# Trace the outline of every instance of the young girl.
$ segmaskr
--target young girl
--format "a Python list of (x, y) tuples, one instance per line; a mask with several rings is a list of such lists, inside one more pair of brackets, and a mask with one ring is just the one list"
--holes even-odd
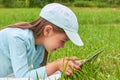
[(65, 43), (70, 40), (75, 44), (79, 46), (82, 46), (83, 44), (77, 32), (78, 32), (78, 24), (77, 19), (74, 13), (68, 8), (60, 4), (56, 3), (52, 3), (47, 5), (41, 10), (40, 17), (36, 20), (32, 22), (22, 22), (11, 25), (10, 25), (6, 28), (0, 31), (0, 77), (5, 77), (12, 73), (16, 76), (14, 77), (22, 77), (27, 78), (29, 77), (35, 80), (36, 80), (36, 73), (38, 74), (39, 78), (44, 78), (51, 75), (58, 70), (62, 72), (66, 65), (66, 70), (65, 71), (66, 75), (71, 75), (73, 72), (73, 70), (71, 69), (77, 70), (81, 68), (79, 67), (82, 63), (82, 61), (78, 61), (76, 57), (69, 57), (71, 58), (66, 57), (55, 61), (46, 65), (47, 57), (49, 51), (52, 52), (60, 48), (63, 48)]

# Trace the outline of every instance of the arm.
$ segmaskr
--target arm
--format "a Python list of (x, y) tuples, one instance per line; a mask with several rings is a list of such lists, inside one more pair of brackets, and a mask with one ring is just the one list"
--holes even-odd
[(58, 66), (59, 66), (57, 61), (53, 61), (55, 62), (50, 63), (47, 65), (46, 66), (46, 71), (48, 76), (49, 76), (58, 70), (59, 70)]
[(82, 60), (78, 61), (76, 57), (69, 57), (71, 58), (66, 57), (64, 58), (62, 58), (53, 62), (48, 64), (47, 66), (46, 64), (46, 68), (47, 74), (48, 76), (52, 74), (58, 70), (62, 71), (63, 72), (67, 75), (71, 75), (73, 73), (73, 69), (76, 70), (80, 69), (79, 65), (80, 66), (83, 62)]
[(10, 54), (11, 61), (12, 67), (16, 78), (17, 77), (28, 77), (26, 78), (30, 77), (34, 79), (36, 79), (36, 71), (41, 79), (42, 78), (43, 78), (47, 76), (46, 72), (46, 68), (45, 67), (37, 68), (39, 69), (30, 70), (29, 65), (28, 67), (27, 52), (27, 48), (25, 44), (26, 44), (25, 39), (22, 37), (18, 35), (18, 36), (10, 34), (8, 39)]

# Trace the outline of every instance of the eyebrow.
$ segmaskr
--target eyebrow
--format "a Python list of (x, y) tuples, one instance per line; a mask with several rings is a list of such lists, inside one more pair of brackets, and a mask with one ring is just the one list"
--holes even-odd
[(70, 40), (68, 37), (64, 39), (67, 41)]

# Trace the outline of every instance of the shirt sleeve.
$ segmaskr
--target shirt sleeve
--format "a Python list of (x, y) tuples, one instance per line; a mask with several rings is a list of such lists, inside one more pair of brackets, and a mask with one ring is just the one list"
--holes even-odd
[(43, 78), (47, 77), (46, 69), (44, 65), (44, 67), (42, 67), (32, 70), (31, 71), (29, 65), (28, 67), (27, 52), (27, 45), (26, 47), (27, 44), (24, 38), (18, 35), (16, 35), (12, 34), (14, 35), (9, 35), (8, 41), (9, 45), (10, 57), (13, 70), (15, 77), (27, 77), (28, 78), (29, 77), (33, 79), (34, 80), (36, 80), (36, 72), (38, 74), (39, 78)]

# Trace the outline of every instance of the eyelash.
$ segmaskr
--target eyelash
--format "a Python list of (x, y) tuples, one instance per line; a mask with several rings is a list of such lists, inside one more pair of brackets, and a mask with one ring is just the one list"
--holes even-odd
[(61, 43), (65, 43), (65, 41), (61, 41)]

